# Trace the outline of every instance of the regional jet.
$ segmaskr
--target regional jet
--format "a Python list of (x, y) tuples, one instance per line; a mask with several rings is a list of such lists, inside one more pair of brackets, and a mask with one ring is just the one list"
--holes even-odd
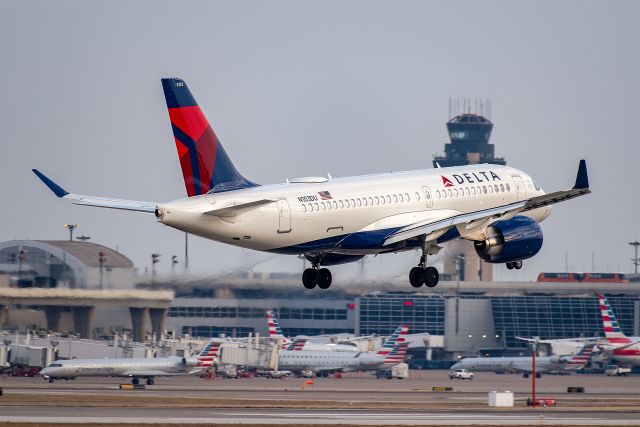
[[(461, 360), (451, 367), (452, 370), (461, 369), (467, 369), (473, 371), (496, 372), (521, 372), (526, 379), (533, 370), (533, 364), (532, 357), (469, 357)], [(586, 343), (582, 347), (575, 355), (551, 356), (536, 357), (535, 364), (536, 377), (540, 377), (542, 373), (553, 371), (570, 370), (575, 370), (581, 368), (588, 363), (596, 343)]]
[(367, 371), (390, 368), (392, 366), (403, 362), (407, 348), (405, 338), (408, 332), (408, 326), (400, 326), (387, 340), (382, 349), (374, 353), (343, 351), (309, 350), (297, 349), (281, 351), (279, 359), (278, 369), (294, 372), (312, 371), (319, 375), (327, 375), (333, 372)]
[(546, 194), (529, 174), (511, 167), (483, 164), (340, 178), (326, 177), (307, 177), (287, 179), (284, 184), (260, 185), (246, 178), (238, 172), (184, 81), (177, 78), (161, 79), (170, 119), (188, 197), (168, 202), (137, 201), (82, 195), (68, 192), (35, 168), (34, 173), (59, 197), (80, 205), (153, 213), (160, 223), (195, 235), (240, 247), (280, 254), (303, 255), (312, 265), (302, 273), (302, 282), (305, 288), (329, 288), (333, 280), (328, 266), (357, 261), (367, 255), (375, 255), (419, 249), (421, 254), (416, 266), (409, 271), (409, 282), (414, 287), (435, 287), (440, 279), (438, 269), (427, 264), (427, 257), (437, 253), (445, 242), (459, 238), (473, 241), (477, 253), (485, 262), (506, 264), (509, 269), (521, 269), (523, 261), (537, 254), (542, 247), (543, 235), (539, 223), (548, 217), (553, 204), (590, 193), (585, 160), (580, 160), (574, 188)]

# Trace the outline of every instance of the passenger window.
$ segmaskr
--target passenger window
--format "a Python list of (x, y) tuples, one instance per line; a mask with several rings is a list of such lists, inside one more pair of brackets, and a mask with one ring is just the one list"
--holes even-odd
[(306, 205), (302, 204), (302, 209), (303, 213), (306, 213), (307, 209)]
[(370, 207), (371, 206), (373, 206), (373, 201), (372, 197), (369, 197), (368, 199)]
[(323, 211), (326, 210), (326, 206), (325, 202), (321, 202), (321, 206)]
[(344, 208), (344, 204), (342, 200), (341, 201), (340, 199), (339, 204), (340, 209), (343, 209)]
[(393, 198), (394, 203), (398, 203), (398, 199), (397, 194), (396, 196), (394, 193)]
[(399, 194), (399, 201), (401, 204), (404, 200), (403, 199), (403, 195), (401, 194)]
[(436, 193), (437, 199), (440, 199), (441, 197), (440, 191), (438, 190), (436, 190)]
[(465, 190), (466, 196), (470, 196), (470, 191), (468, 187), (466, 187)]
[(443, 189), (442, 194), (443, 199), (446, 199), (447, 198), (447, 194), (445, 189), (444, 191)]
[(327, 208), (328, 210), (332, 210), (332, 207), (331, 202), (327, 202)]
[(495, 192), (497, 193), (499, 192), (499, 188), (497, 184), (495, 184), (494, 187)]
[(351, 199), (351, 205), (352, 207), (356, 207), (356, 204), (354, 199)]
[(390, 195), (386, 195), (386, 198), (387, 204), (391, 204), (391, 199)]
[(482, 188), (483, 188), (483, 193), (486, 194), (487, 194), (487, 188), (485, 184)]
[(447, 192), (448, 197), (451, 198), (453, 194), (451, 189), (448, 189)]
[(377, 196), (375, 196), (375, 204), (378, 205), (379, 203), (379, 197)]
[(475, 187), (477, 188), (477, 194), (480, 195), (482, 194), (481, 187), (479, 186)]
[(458, 197), (458, 191), (459, 190), (455, 189), (453, 191), (454, 196), (457, 197)]
[(500, 184), (500, 191), (503, 192), (504, 192), (504, 185), (502, 184)]
[(314, 205), (315, 210), (318, 211), (319, 211), (319, 204), (316, 202)]
[(508, 183), (506, 183), (505, 186), (507, 192), (510, 192), (510, 187)]
[(476, 194), (476, 192), (475, 187), (472, 187), (471, 190), (471, 194), (475, 196)]
[(337, 207), (337, 203), (338, 202), (334, 201), (332, 203), (334, 209), (337, 209), (338, 205)]
[(361, 200), (363, 200), (363, 204), (366, 208), (367, 204), (367, 198), (365, 197)]
[(361, 207), (362, 203), (361, 199), (359, 198), (356, 199), (357, 205), (357, 207)]
[(405, 193), (405, 200), (406, 202), (410, 202), (410, 197), (408, 193)]
[(488, 187), (488, 191), (490, 195), (491, 194), (493, 193), (493, 188), (490, 184)]
[(346, 208), (350, 208), (350, 203), (348, 199), (346, 199), (345, 202)]
[[(420, 201), (420, 196), (418, 192), (416, 192), (415, 195), (417, 201)], [(426, 196), (427, 200), (430, 200), (431, 199), (430, 194), (431, 193), (427, 193)]]

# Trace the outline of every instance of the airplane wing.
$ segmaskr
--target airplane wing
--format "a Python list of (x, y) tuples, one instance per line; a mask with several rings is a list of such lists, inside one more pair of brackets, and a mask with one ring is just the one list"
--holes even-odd
[(147, 213), (154, 213), (156, 209), (157, 203), (155, 202), (138, 201), (83, 195), (69, 193), (42, 173), (36, 169), (31, 169), (57, 197), (71, 200), (73, 204), (89, 206), (125, 210), (142, 212)]
[(121, 376), (136, 377), (146, 377), (167, 376), (172, 376), (181, 375), (184, 373), (172, 373), (164, 371), (158, 370), (131, 370), (123, 372)]
[(384, 242), (385, 246), (422, 235), (427, 235), (427, 241), (437, 238), (453, 226), (464, 225), (469, 229), (480, 222), (487, 225), (491, 222), (501, 218), (508, 219), (520, 213), (557, 203), (590, 193), (586, 163), (581, 159), (574, 187), (570, 189), (555, 192), (492, 208), (454, 215), (441, 220), (418, 222), (404, 227), (387, 236)]

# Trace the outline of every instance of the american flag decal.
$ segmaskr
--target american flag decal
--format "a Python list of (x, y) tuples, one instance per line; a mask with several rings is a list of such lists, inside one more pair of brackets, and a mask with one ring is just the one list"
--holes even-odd
[(332, 197), (329, 191), (322, 191), (317, 194), (319, 194), (321, 199), (324, 200), (331, 200), (332, 198)]

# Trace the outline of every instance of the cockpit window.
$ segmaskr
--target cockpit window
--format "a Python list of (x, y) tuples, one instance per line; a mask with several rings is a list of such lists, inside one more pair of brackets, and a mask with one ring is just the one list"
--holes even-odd
[(542, 190), (541, 189), (541, 188), (535, 180), (532, 180), (534, 185), (534, 188), (538, 191)]

